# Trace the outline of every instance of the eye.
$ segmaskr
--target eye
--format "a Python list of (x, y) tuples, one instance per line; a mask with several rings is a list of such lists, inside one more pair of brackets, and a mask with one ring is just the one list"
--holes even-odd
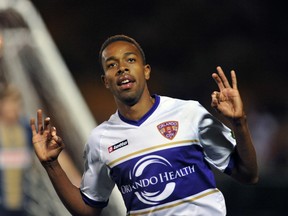
[(136, 62), (136, 59), (134, 58), (128, 58), (128, 62), (131, 63)]
[(109, 63), (108, 65), (107, 63), (107, 68), (112, 68), (116, 66), (118, 64), (114, 63)]

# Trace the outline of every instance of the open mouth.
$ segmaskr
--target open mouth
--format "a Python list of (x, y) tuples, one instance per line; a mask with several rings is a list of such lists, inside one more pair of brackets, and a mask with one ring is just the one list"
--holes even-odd
[(133, 79), (134, 78), (128, 75), (126, 75), (121, 77), (120, 77), (117, 83), (117, 84), (123, 88), (131, 88), (133, 83), (136, 81)]
[(126, 79), (122, 81), (121, 81), (120, 85), (121, 89), (126, 90), (131, 89), (133, 84), (134, 83), (130, 80)]
[(121, 84), (122, 85), (124, 85), (130, 83), (131, 81), (127, 79), (126, 79), (122, 81)]

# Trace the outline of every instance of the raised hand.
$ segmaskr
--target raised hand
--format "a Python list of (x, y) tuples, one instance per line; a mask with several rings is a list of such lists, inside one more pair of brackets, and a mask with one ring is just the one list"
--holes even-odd
[(217, 66), (217, 71), (219, 73), (213, 73), (212, 76), (215, 81), (218, 85), (219, 91), (214, 91), (211, 96), (212, 100), (211, 102), (211, 106), (221, 113), (230, 120), (233, 120), (241, 118), (245, 116), (245, 113), (244, 113), (242, 100), (239, 93), (237, 86), (237, 81), (236, 74), (234, 70), (231, 71), (231, 75), (232, 87), (231, 86), (223, 71), (221, 67)]
[(48, 117), (44, 119), (44, 127), (43, 125), (42, 110), (39, 109), (37, 112), (37, 126), (36, 126), (34, 118), (31, 118), (30, 123), (33, 135), (32, 141), (33, 143), (35, 152), (40, 162), (44, 165), (51, 162), (55, 161), (58, 157), (60, 153), (64, 148), (64, 144), (62, 140), (58, 135), (57, 137), (56, 128), (51, 126), (50, 123), (50, 118)]

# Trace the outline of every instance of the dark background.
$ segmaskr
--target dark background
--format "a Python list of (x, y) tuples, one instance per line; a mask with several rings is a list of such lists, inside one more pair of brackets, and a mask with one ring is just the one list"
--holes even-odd
[(217, 88), (211, 76), (217, 65), (222, 66), (228, 74), (231, 69), (236, 69), (239, 82), (239, 87), (245, 99), (259, 103), (261, 108), (268, 110), (282, 119), (283, 115), (287, 116), (287, 69), (288, 27), (287, 20), (288, 16), (287, 7), (278, 2), (265, 1), (211, 1), (199, 0), (173, 1), (169, 0), (153, 1), (133, 1), (129, 0), (121, 1), (104, 0), (98, 1), (83, 1), (33, 0), (46, 25), (89, 105), (98, 122), (105, 120), (115, 109), (112, 98), (108, 92), (104, 90), (100, 81), (100, 68), (98, 62), (98, 52), (101, 44), (109, 36), (116, 34), (126, 34), (135, 38), (142, 46), (146, 54), (148, 63), (152, 66), (152, 77), (150, 83), (151, 93), (155, 93), (178, 97), (198, 100), (204, 105), (209, 107), (210, 101), (210, 93)]
[[(284, 215), (287, 199), (284, 198), (288, 191), (288, 139), (286, 135), (288, 131), (288, 97), (287, 84), (288, 16), (286, 4), (275, 1), (260, 0), (252, 1), (245, 0), (239, 1), (176, 0), (132, 1), (103, 0), (99, 1), (53, 0), (33, 0), (34, 5), (42, 17), (58, 48), (98, 123), (104, 122), (116, 109), (112, 96), (102, 85), (100, 79), (100, 68), (98, 62), (98, 52), (103, 41), (108, 37), (115, 34), (126, 34), (136, 39), (142, 46), (146, 54), (147, 62), (152, 66), (152, 75), (149, 84), (151, 92), (186, 99), (193, 99), (197, 100), (210, 110), (210, 95), (217, 87), (210, 75), (216, 71), (216, 66), (221, 65), (228, 75), (231, 69), (235, 69), (237, 74), (239, 89), (245, 103), (245, 108), (251, 123), (251, 130), (257, 151), (260, 169), (260, 183), (256, 186), (241, 186), (233, 181), (224, 179), (219, 179), (219, 185), (225, 196), (230, 215), (254, 215)], [(277, 129), (272, 135), (268, 135), (272, 128)], [(265, 154), (261, 151), (264, 147), (268, 149)]]

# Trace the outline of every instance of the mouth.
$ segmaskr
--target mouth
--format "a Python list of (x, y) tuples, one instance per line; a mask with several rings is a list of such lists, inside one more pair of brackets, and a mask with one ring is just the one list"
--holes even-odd
[(123, 89), (130, 89), (135, 81), (136, 80), (132, 77), (127, 75), (124, 76), (119, 78), (118, 83), (117, 81), (117, 85), (121, 87)]
[(119, 84), (123, 85), (127, 84), (131, 82), (129, 79), (126, 79), (120, 82), (122, 83)]

